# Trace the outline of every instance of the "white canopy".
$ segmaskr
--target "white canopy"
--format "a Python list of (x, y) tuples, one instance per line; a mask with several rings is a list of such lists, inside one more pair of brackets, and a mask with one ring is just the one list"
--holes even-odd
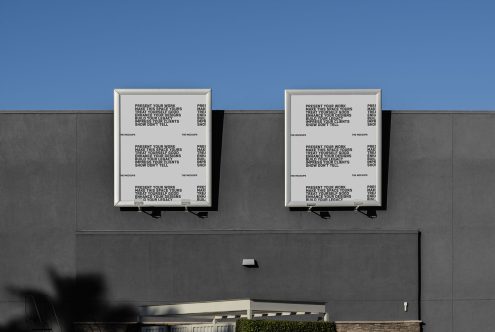
[(205, 302), (180, 303), (164, 305), (156, 305), (144, 306), (140, 308), (141, 321), (148, 321), (152, 316), (155, 320), (166, 321), (170, 321), (170, 318), (180, 318), (182, 322), (188, 321), (192, 322), (196, 321), (214, 321), (222, 319), (232, 319), (244, 317), (250, 319), (258, 317), (267, 317), (297, 315), (311, 315), (324, 316), (325, 320), (328, 320), (328, 316), (324, 302), (297, 302), (279, 301), (248, 299), (239, 299), (237, 300), (209, 301)]

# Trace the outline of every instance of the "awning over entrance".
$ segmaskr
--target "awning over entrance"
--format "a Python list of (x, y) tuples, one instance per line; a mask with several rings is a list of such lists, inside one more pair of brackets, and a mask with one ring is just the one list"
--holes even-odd
[(163, 305), (158, 305), (144, 306), (140, 308), (140, 314), (142, 322), (158, 321), (163, 322), (197, 322), (199, 321), (212, 322), (219, 320), (243, 318), (251, 319), (255, 318), (285, 316), (298, 315), (316, 315), (321, 317), (323, 316), (326, 321), (330, 319), (326, 311), (325, 302), (295, 302), (264, 300), (249, 299), (240, 299), (236, 300), (231, 300), (200, 302), (182, 303)]

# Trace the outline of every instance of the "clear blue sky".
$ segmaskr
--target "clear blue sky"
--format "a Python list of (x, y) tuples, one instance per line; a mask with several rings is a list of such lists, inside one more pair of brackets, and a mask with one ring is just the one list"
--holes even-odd
[(495, 110), (495, 1), (376, 0), (276, 1), (263, 0), (237, 1), (98, 0), (94, 1), (0, 0), (0, 110), (33, 109), (113, 109), (113, 88), (213, 88), (213, 109), (271, 110), (283, 108), (283, 90), (288, 88), (383, 88), (383, 108), (394, 110)]

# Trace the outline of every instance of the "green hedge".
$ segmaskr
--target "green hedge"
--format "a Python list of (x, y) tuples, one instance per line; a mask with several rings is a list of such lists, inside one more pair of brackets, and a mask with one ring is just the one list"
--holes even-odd
[(259, 320), (250, 320), (242, 318), (236, 321), (236, 332), (336, 332), (335, 322), (310, 322), (288, 321)]

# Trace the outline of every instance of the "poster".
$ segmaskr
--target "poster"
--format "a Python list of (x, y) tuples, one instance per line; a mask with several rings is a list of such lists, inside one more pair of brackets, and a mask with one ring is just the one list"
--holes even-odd
[(171, 89), (117, 89), (114, 93), (115, 189), (114, 206), (156, 206), (169, 207), (190, 206), (206, 207), (211, 206), (211, 89), (191, 89), (187, 90)]
[(285, 90), (285, 139), (286, 145), (285, 176), (286, 180), (285, 191), (285, 207), (330, 206), (338, 207), (355, 206), (381, 206), (381, 90)]

